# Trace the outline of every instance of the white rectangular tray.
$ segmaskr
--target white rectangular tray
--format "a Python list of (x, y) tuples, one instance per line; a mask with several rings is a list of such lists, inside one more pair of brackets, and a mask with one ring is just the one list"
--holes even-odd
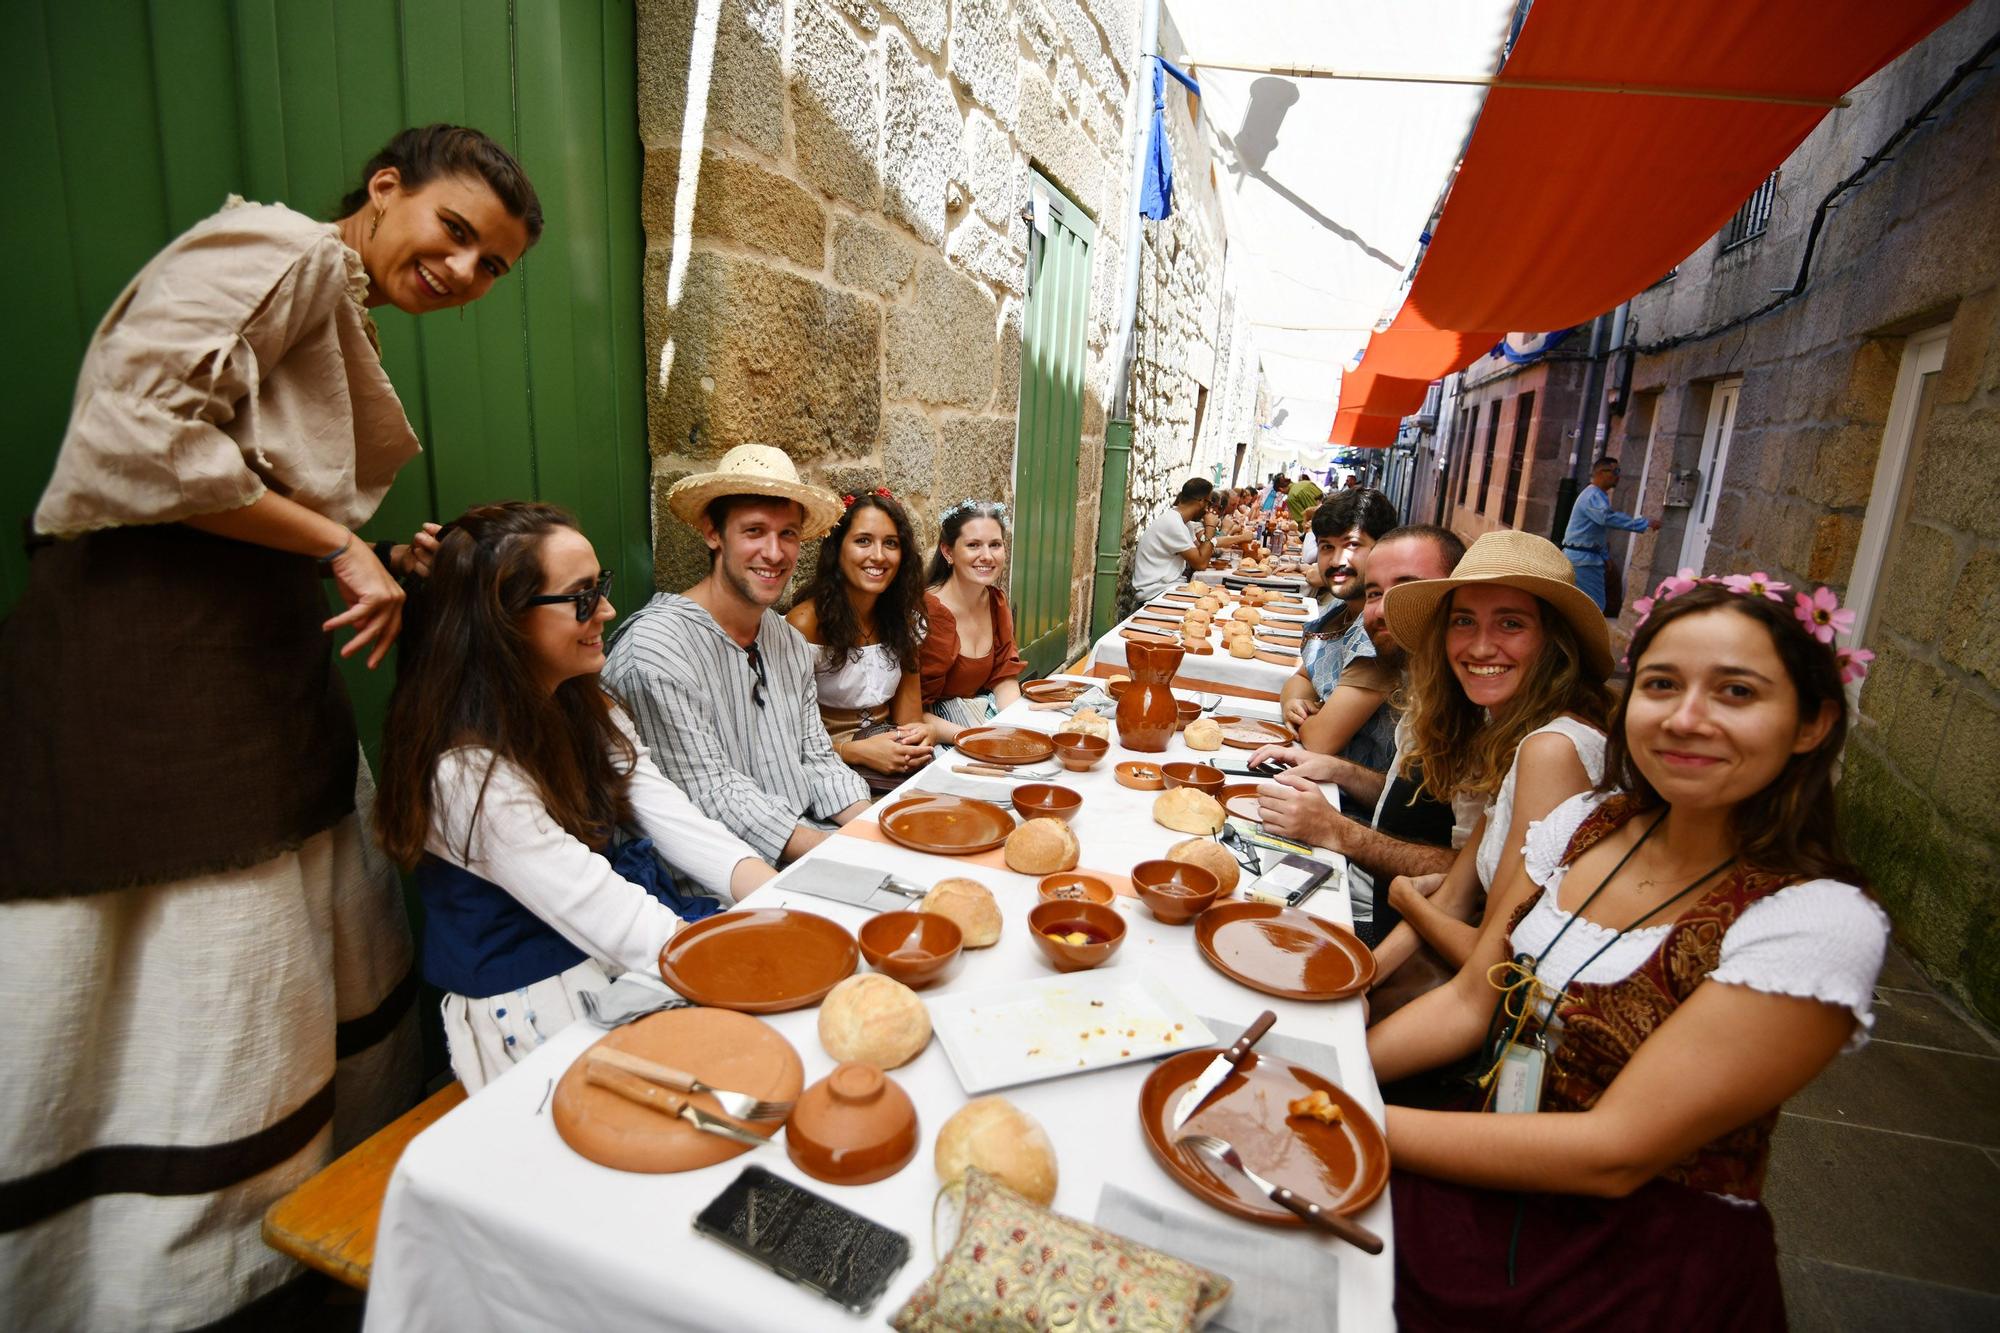
[(1053, 975), (1040, 981), (939, 998), (930, 1002), (933, 1026), (961, 1084), (969, 1095), (1139, 1061), (1214, 1044), (1213, 1034), (1173, 992), (1141, 965)]

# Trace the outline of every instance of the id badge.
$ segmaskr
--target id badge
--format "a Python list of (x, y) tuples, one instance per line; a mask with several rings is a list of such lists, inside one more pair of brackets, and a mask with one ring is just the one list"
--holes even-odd
[(1493, 1108), (1496, 1113), (1528, 1113), (1538, 1111), (1545, 1074), (1546, 1053), (1538, 1036), (1533, 1042), (1511, 1044), (1502, 1057), (1494, 1094)]

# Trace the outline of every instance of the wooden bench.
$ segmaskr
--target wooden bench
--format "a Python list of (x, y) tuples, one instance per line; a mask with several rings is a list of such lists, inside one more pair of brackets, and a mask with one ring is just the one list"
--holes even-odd
[(369, 1283), (380, 1215), (392, 1171), (411, 1139), (467, 1098), (463, 1085), (454, 1080), (277, 1201), (264, 1216), (262, 1234), (267, 1245), (346, 1285), (365, 1291)]

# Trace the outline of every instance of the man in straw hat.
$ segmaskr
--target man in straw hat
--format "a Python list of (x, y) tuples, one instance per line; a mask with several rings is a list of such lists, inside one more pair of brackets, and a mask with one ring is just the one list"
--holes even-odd
[(629, 619), (608, 655), (603, 679), (625, 706), (659, 768), (709, 815), (739, 835), (773, 864), (799, 856), (867, 807), (866, 782), (837, 757), (817, 707), (811, 645), (773, 609), (788, 587), (803, 542), (824, 535), (842, 512), (835, 494), (800, 481), (789, 456), (774, 447), (746, 443), (726, 452), (713, 471), (683, 478), (668, 491), (671, 513), (700, 533), (711, 554), (709, 574), (683, 593), (659, 593)]

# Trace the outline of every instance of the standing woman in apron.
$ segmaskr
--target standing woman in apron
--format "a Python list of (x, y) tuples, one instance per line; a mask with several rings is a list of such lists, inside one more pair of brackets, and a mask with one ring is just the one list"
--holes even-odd
[[(43, 1328), (189, 1327), (227, 1316), (297, 1271), (259, 1240), (267, 1206), (409, 1104), (417, 1090), (411, 944), (397, 879), (366, 831), (372, 793), (329, 642), (377, 667), (400, 629), (403, 575), (426, 571), (432, 539), (372, 547), (355, 535), (419, 445), (384, 369), (369, 308), (387, 304), (417, 315), (481, 298), (540, 236), (541, 208), (519, 163), (478, 130), (437, 125), (403, 131), (370, 161), (334, 223), (234, 198), (163, 249), (120, 294), (86, 349), (61, 452), (37, 509), (28, 589), (0, 630), (0, 756), (10, 795), (0, 806), (0, 1005), (10, 1017), (0, 1049), (0, 1289), (15, 1312)], [(328, 580), (346, 609), (329, 616)]]

